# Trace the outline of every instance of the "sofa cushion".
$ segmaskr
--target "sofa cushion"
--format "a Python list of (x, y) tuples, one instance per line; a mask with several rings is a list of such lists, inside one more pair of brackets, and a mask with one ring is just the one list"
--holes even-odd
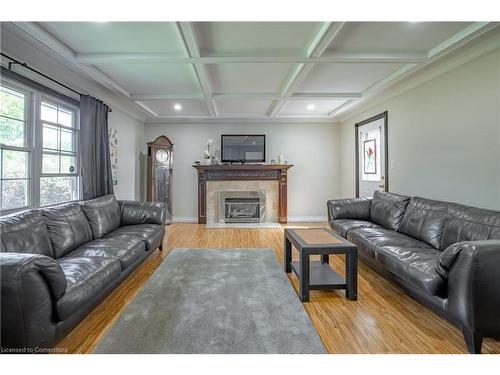
[(378, 224), (384, 227), (395, 231), (398, 230), (399, 226), (405, 212), (406, 207), (410, 199), (409, 197), (399, 195), (387, 192), (375, 191), (372, 200), (370, 210), (370, 221)]
[(0, 252), (6, 252), (29, 253), (48, 256), (54, 259), (54, 253), (50, 241), (45, 221), (40, 211), (27, 211), (22, 213), (0, 218)]
[(428, 244), (408, 236), (404, 234), (383, 228), (359, 228), (357, 229), (353, 229), (347, 232), (347, 239), (358, 246), (358, 251), (362, 254), (374, 258), (376, 249), (381, 246), (390, 246), (422, 248), (429, 248)]
[(500, 212), (491, 210), (481, 209), (455, 204), (450, 204), (449, 211), (450, 218), (445, 225), (441, 240), (440, 249), (444, 250), (449, 246), (457, 242), (481, 240), (496, 239), (500, 239)]
[(349, 230), (360, 228), (383, 228), (377, 224), (373, 223), (369, 221), (362, 220), (342, 219), (337, 219), (335, 220), (331, 220), (329, 224), (332, 229), (338, 234), (345, 238)]
[(108, 234), (105, 238), (116, 238), (116, 237), (128, 239), (140, 239), (145, 241), (147, 251), (156, 249), (161, 245), (165, 232), (164, 225), (148, 224), (141, 224), (139, 225), (134, 225), (124, 226), (119, 228)]
[(121, 270), (119, 261), (115, 259), (100, 257), (65, 257), (58, 260), (67, 280), (67, 285), (65, 293), (56, 302), (56, 310), (58, 318), (62, 321), (67, 319), (80, 308), (84, 306), (93, 299), (115, 279), (119, 277)]
[(430, 244), (437, 249), (439, 249), (444, 227), (448, 219), (448, 211), (451, 204), (446, 202), (436, 201), (418, 197), (412, 197), (406, 209), (398, 231)]
[(166, 213), (165, 203), (161, 202), (150, 202), (128, 201), (118, 201), (121, 209), (121, 226), (145, 224), (152, 224), (165, 225)]
[(97, 198), (81, 202), (82, 207), (87, 217), (93, 232), (94, 239), (99, 239), (120, 226), (121, 214), (120, 207), (114, 195), (107, 195)]
[(94, 240), (83, 245), (65, 256), (66, 257), (100, 257), (116, 259), (120, 261), (122, 272), (145, 254), (145, 243), (141, 239), (129, 238), (130, 239), (116, 237), (114, 238), (107, 238)]
[(382, 246), (377, 248), (375, 257), (378, 262), (384, 265), (385, 268), (398, 277), (415, 286), (424, 290), (431, 295), (446, 295), (446, 281), (436, 272), (436, 266), (441, 252), (431, 247), (423, 248), (392, 246)]
[(92, 232), (86, 217), (78, 203), (71, 203), (67, 204), (43, 209), (42, 213), (45, 219), (50, 240), (54, 253), (55, 258), (59, 258), (70, 252), (83, 244), (92, 240)]
[(372, 198), (370, 197), (363, 197), (361, 198), (335, 199), (327, 201), (328, 215), (330, 220), (339, 219), (347, 219), (370, 220), (370, 209)]

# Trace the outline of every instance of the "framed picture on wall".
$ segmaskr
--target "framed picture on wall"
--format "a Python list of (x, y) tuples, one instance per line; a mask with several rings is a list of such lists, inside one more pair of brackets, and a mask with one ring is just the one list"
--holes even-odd
[(363, 142), (363, 156), (364, 174), (377, 174), (377, 160), (376, 143), (376, 139), (370, 139)]

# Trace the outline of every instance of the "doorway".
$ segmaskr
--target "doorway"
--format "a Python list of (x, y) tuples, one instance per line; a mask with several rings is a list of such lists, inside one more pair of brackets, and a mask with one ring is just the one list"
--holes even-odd
[(371, 197), (376, 190), (388, 191), (389, 187), (388, 170), (388, 112), (386, 111), (361, 122), (355, 124), (356, 138), (356, 197)]

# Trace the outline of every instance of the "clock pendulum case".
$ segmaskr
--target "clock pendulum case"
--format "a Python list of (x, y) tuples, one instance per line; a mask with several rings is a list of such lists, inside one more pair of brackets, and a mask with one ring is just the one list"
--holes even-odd
[(171, 224), (172, 220), (172, 187), (173, 165), (173, 144), (166, 136), (160, 136), (153, 141), (148, 143), (147, 182), (147, 201), (156, 202), (161, 202), (165, 203), (167, 213), (166, 224)]

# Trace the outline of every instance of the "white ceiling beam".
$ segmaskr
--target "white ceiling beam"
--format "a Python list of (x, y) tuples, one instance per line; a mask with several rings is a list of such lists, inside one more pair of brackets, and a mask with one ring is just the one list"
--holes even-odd
[[(216, 111), (212, 97), (212, 91), (208, 74), (203, 64), (192, 62), (197, 78), (205, 99), (205, 103), (210, 116), (216, 116)], [(191, 58), (200, 58), (200, 54), (192, 26), (191, 22), (176, 22), (177, 30), (184, 44), (187, 55)]]
[[(321, 55), (332, 42), (341, 30), (345, 23), (341, 22), (324, 22), (311, 42), (307, 49), (307, 59), (319, 58)], [(283, 97), (291, 96), (296, 89), (305, 78), (312, 68), (314, 63), (307, 63), (305, 64), (299, 64), (289, 76), (285, 84), (282, 89), (281, 93)], [(268, 112), (270, 117), (274, 117), (279, 114), (279, 113), (285, 104), (285, 100), (278, 100), (273, 104)]]
[(428, 57), (424, 54), (392, 53), (338, 53), (323, 57), (317, 56), (304, 57), (284, 56), (195, 56), (187, 57), (169, 54), (157, 53), (81, 53), (75, 55), (75, 59), (82, 64), (91, 65), (101, 65), (123, 63), (146, 63), (153, 62), (176, 63), (206, 64), (269, 63), (297, 64), (318, 63), (417, 63)]
[(148, 106), (143, 103), (139, 101), (133, 101), (144, 110), (150, 114), (157, 118), (159, 117), (157, 113)]
[(498, 23), (484, 22), (475, 22), (469, 26), (438, 45), (430, 50), (427, 54), (428, 58), (432, 58), (440, 54), (449, 52), (454, 49), (462, 45), (471, 39), (476, 37), (498, 26)]
[(131, 99), (134, 100), (203, 100), (206, 98), (202, 95), (180, 95), (163, 93), (159, 93), (157, 94), (131, 94)]
[[(265, 124), (269, 125), (270, 120), (268, 116), (262, 116), (240, 117), (236, 115), (224, 117), (192, 116), (176, 117), (163, 117), (148, 119), (146, 124), (183, 123), (192, 123), (197, 124), (201, 123), (205, 124), (209, 123), (218, 124), (230, 124), (234, 125), (235, 123), (242, 124)], [(277, 117), (272, 120), (273, 123), (319, 123), (332, 124), (336, 122), (332, 118), (320, 117)]]
[(88, 76), (113, 92), (122, 94), (129, 98), (130, 97), (130, 93), (120, 85), (109, 77), (94, 67), (86, 65), (77, 61), (74, 51), (61, 42), (36, 23), (32, 22), (13, 22), (12, 25), (40, 43), (59, 57), (70, 63)]
[[(326, 100), (349, 99), (357, 99), (361, 98), (361, 93), (300, 93), (294, 94), (288, 97), (284, 97), (279, 94), (267, 93), (212, 93), (211, 99), (247, 99), (270, 100)], [(194, 100), (204, 100), (205, 96), (193, 95), (153, 94), (131, 94), (131, 100), (176, 100), (180, 101), (185, 100), (185, 101)]]

